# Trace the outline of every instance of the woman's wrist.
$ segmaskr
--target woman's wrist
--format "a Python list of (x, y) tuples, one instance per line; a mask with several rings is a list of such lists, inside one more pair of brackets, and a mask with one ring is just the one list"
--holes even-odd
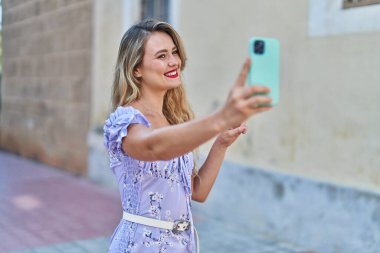
[(219, 139), (221, 138), (216, 138), (216, 139), (213, 144), (212, 148), (222, 151), (226, 151), (229, 146), (228, 143), (227, 143), (223, 141)]
[(225, 130), (229, 127), (228, 124), (228, 122), (224, 119), (222, 110), (218, 110), (218, 111), (214, 113), (211, 117), (211, 120), (214, 126), (214, 127), (218, 133), (219, 133)]

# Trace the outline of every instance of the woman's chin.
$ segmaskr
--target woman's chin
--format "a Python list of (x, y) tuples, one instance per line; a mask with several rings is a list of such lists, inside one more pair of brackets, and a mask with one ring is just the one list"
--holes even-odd
[(179, 87), (179, 86), (183, 83), (179, 81), (177, 82), (171, 82), (167, 84), (167, 88), (168, 90), (171, 89)]

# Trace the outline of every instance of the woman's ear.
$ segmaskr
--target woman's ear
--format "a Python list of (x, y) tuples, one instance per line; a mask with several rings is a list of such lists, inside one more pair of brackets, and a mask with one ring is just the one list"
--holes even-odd
[(133, 71), (135, 72), (133, 73), (136, 78), (141, 78), (142, 76), (140, 69), (141, 68), (137, 68)]

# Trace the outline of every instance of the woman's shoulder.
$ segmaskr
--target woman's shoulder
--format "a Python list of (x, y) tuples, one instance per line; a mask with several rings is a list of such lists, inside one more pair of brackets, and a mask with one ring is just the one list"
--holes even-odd
[(134, 116), (132, 115), (141, 114), (142, 116), (142, 113), (138, 110), (132, 106), (118, 106), (114, 111), (110, 113), (109, 118), (109, 119), (116, 118), (122, 115), (129, 115)]
[(138, 110), (135, 108), (131, 106), (118, 106), (115, 110), (115, 111), (111, 113), (105, 123), (105, 126), (110, 126), (115, 125), (113, 124), (119, 125), (123, 123), (129, 124), (132, 123), (141, 123), (147, 126), (148, 127), (150, 127), (150, 124), (146, 117)]
[(113, 150), (116, 148), (120, 148), (122, 139), (127, 135), (127, 128), (132, 124), (142, 124), (149, 128), (152, 126), (149, 122), (141, 112), (131, 106), (118, 106), (115, 111), (111, 113), (106, 121), (105, 121), (103, 129), (104, 133), (104, 144), (109, 150)]

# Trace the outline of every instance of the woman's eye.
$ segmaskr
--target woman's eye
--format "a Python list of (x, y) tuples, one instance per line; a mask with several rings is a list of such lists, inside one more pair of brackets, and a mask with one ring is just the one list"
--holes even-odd
[(163, 55), (159, 55), (158, 58), (165, 58), (165, 54), (161, 54)]
[(172, 54), (178, 54), (178, 50), (175, 50), (175, 52), (174, 50)]

